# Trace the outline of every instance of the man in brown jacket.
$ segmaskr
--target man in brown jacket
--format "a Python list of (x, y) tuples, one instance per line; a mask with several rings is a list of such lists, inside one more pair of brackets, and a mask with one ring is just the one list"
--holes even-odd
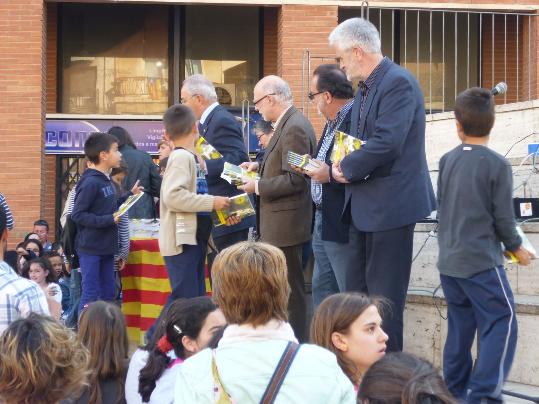
[(254, 106), (262, 115), (263, 119), (273, 123), (275, 131), (266, 149), (262, 163), (244, 163), (243, 166), (253, 171), (258, 170), (261, 180), (246, 182), (242, 188), (247, 193), (257, 193), (257, 222), (260, 239), (280, 248), (285, 255), (288, 269), (288, 278), (291, 289), (289, 304), (290, 322), (298, 339), (302, 341), (306, 341), (306, 307), (304, 283), (302, 268), (302, 244), (311, 238), (312, 212), (312, 205), (309, 180), (296, 172), (287, 162), (287, 155), (289, 151), (301, 154), (313, 155), (316, 145), (313, 127), (303, 114), (292, 105), (292, 98), (289, 86), (282, 78), (275, 76), (267, 76), (258, 82), (254, 90)]

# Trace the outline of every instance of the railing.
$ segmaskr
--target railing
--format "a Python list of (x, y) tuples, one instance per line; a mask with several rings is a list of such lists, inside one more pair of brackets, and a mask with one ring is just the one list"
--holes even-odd
[[(457, 94), (467, 88), (474, 86), (489, 88), (504, 80), (508, 85), (507, 93), (497, 98), (498, 104), (531, 100), (538, 97), (536, 34), (539, 14), (519, 12), (479, 11), (410, 8), (404, 9), (371, 7), (362, 9), (340, 9), (339, 22), (349, 18), (364, 15), (378, 28), (382, 41), (382, 52), (393, 60), (409, 70), (416, 76), (423, 90), (427, 113), (443, 112), (452, 109)], [(334, 63), (334, 55), (313, 54), (306, 49), (303, 60), (303, 81), (307, 83), (317, 63)]]

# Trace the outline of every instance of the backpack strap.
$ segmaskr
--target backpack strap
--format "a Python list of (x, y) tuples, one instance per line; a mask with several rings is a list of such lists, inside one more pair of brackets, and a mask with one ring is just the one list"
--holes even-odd
[(260, 404), (270, 404), (274, 403), (284, 380), (297, 353), (300, 347), (300, 345), (294, 342), (289, 341), (282, 355), (261, 399)]

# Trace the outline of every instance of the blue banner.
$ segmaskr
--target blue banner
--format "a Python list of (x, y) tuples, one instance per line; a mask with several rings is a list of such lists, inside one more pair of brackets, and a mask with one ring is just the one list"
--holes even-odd
[[(73, 119), (63, 119), (49, 118), (46, 121), (45, 134), (45, 154), (84, 154), (84, 144), (88, 136), (94, 132), (106, 132), (113, 126), (121, 126), (129, 132), (137, 148), (152, 154), (158, 154), (157, 145), (164, 135), (164, 128), (161, 120), (111, 120), (91, 119), (87, 120)], [(249, 152), (254, 153), (259, 150), (258, 142), (253, 130), (253, 124), (261, 117), (257, 112), (249, 116), (250, 125), (249, 142)], [(232, 112), (238, 119), (238, 124), (241, 125), (241, 111), (233, 111)]]

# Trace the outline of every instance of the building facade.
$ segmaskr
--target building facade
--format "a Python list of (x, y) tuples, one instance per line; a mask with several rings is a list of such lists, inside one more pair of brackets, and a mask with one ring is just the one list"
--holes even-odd
[[(81, 143), (80, 132), (48, 130), (53, 123), (129, 124), (134, 135), (145, 125), (158, 125), (160, 116), (170, 104), (178, 102), (182, 79), (191, 74), (202, 73), (215, 82), (221, 103), (245, 116), (255, 83), (266, 74), (278, 74), (290, 83), (296, 103), (319, 129), (324, 122), (306, 99), (311, 73), (318, 64), (336, 62), (327, 42), (328, 34), (339, 22), (351, 17), (363, 15), (371, 20), (381, 32), (383, 53), (416, 75), (424, 91), (428, 114), (451, 110), (456, 94), (469, 86), (491, 87), (502, 80), (508, 83), (509, 91), (496, 99), (499, 104), (538, 99), (537, 61), (538, 55), (537, 3), (503, 1), (486, 5), (482, 0), (447, 3), (412, 2), (371, 2), (369, 6), (357, 1), (307, 0), (256, 1), (109, 1), (51, 2), (40, 0), (2, 0), (0, 9), (0, 191), (6, 196), (17, 222), (11, 240), (20, 240), (31, 228), (34, 220), (45, 217), (51, 225), (53, 235), (67, 193), (82, 170), (81, 154), (58, 154), (53, 146), (67, 140)], [(157, 135), (147, 148), (155, 147)]]

